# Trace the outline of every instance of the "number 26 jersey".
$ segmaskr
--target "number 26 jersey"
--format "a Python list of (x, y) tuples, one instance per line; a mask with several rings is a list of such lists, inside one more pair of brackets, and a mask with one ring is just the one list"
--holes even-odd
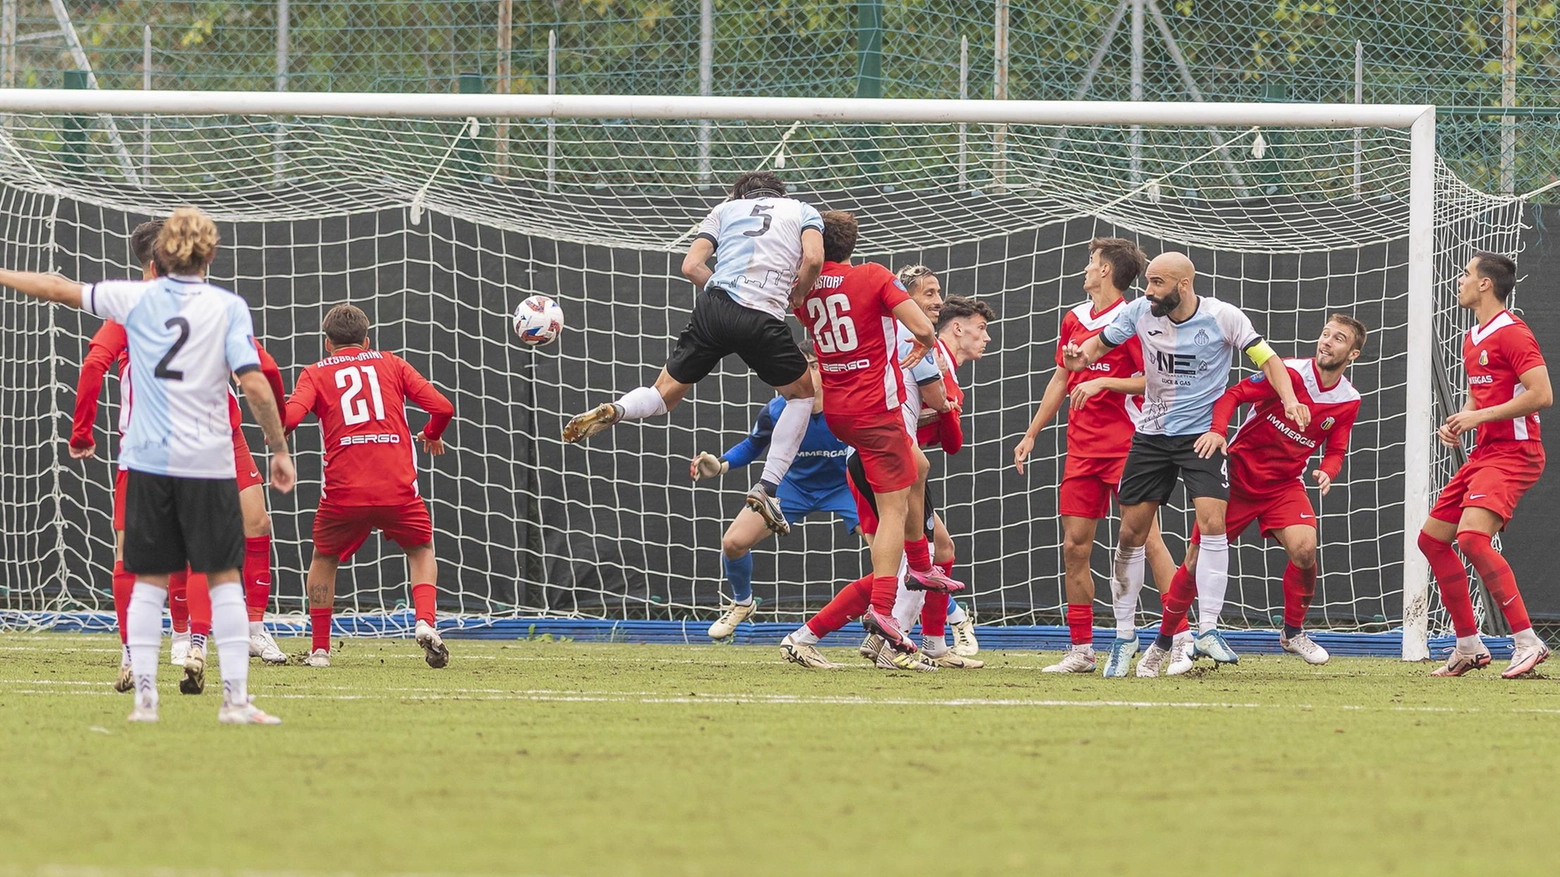
[(905, 289), (888, 269), (872, 262), (855, 266), (826, 261), (814, 286), (794, 313), (807, 329), (818, 357), (826, 414), (860, 418), (870, 421), (901, 417), (904, 387), (896, 349), (897, 323), (892, 309), (910, 299)]
[(286, 425), (290, 433), (312, 412), (320, 420), (324, 449), (324, 483), (321, 497), (337, 505), (364, 506), (402, 505), (418, 497), (416, 457), (404, 404), (408, 397), (431, 416), (423, 435), (437, 440), (454, 415), (451, 403), (410, 365), (390, 352), (343, 346), (334, 354), (304, 369), (287, 404)]

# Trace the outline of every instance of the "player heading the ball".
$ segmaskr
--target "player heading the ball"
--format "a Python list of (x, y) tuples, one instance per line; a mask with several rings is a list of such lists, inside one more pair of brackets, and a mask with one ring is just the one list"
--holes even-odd
[[(754, 171), (741, 174), (732, 186), (729, 200), (715, 207), (702, 222), (682, 264), (682, 274), (700, 290), (690, 319), (653, 386), (639, 388), (571, 419), (562, 432), (564, 441), (575, 444), (621, 421), (665, 415), (728, 355), (738, 354), (758, 378), (776, 389), (786, 404), (775, 424), (760, 481), (747, 494), (746, 502), (774, 533), (788, 534), (789, 526), (776, 495), (805, 434), (811, 413), (814, 388), (804, 357), (784, 320), (793, 298), (811, 289), (823, 262), (823, 222), (815, 208), (787, 196), (785, 183), (773, 171)], [(716, 260), (713, 270), (706, 265), (712, 254)]]

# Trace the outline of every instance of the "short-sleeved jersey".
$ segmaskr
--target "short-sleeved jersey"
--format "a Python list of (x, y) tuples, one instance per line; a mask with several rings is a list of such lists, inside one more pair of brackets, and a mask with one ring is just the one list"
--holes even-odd
[(1253, 406), (1228, 446), (1231, 486), (1250, 494), (1261, 495), (1289, 489), (1294, 481), (1303, 478), (1307, 462), (1319, 450), (1325, 450), (1320, 468), (1331, 478), (1336, 478), (1342, 468), (1351, 433), (1359, 411), (1361, 396), (1345, 376), (1329, 387), (1323, 387), (1313, 359), (1285, 359), (1297, 399), (1310, 410), (1311, 421), (1303, 431), (1286, 417), (1283, 404), (1271, 383), (1260, 373), (1228, 389), (1217, 405), (1213, 431), (1221, 431), (1239, 405), (1249, 403)]
[[(1509, 401), (1526, 392), (1519, 375), (1545, 363), (1537, 341), (1527, 324), (1507, 310), (1503, 310), (1486, 324), (1468, 329), (1463, 344), (1463, 356), (1471, 397), (1477, 409), (1491, 408)], [(1539, 416), (1536, 412), (1521, 418), (1485, 423), (1477, 428), (1476, 445), (1481, 446), (1494, 441), (1537, 441), (1541, 439)]]
[(1227, 387), (1234, 350), (1248, 351), (1263, 340), (1244, 313), (1234, 306), (1208, 296), (1199, 296), (1195, 313), (1179, 325), (1167, 317), (1153, 316), (1147, 297), (1135, 299), (1119, 310), (1100, 336), (1106, 345), (1115, 348), (1135, 336), (1141, 341), (1146, 385), (1143, 408), (1136, 429), (1144, 434), (1174, 436), (1197, 435), (1207, 432), (1212, 423), (1212, 407)]
[[(850, 448), (829, 430), (822, 412), (812, 414), (797, 453), (784, 481), (801, 492), (813, 495), (822, 495), (838, 489), (845, 484), (847, 458)], [(749, 465), (769, 447), (774, 427), (785, 407), (785, 399), (777, 396), (761, 410), (748, 437), (720, 456), (734, 467)]]
[[(1141, 412), (1142, 397), (1107, 391), (1096, 395), (1082, 408), (1067, 410), (1067, 454), (1092, 459), (1107, 459), (1125, 457), (1129, 451), (1136, 422)], [(1134, 336), (1114, 347), (1083, 372), (1067, 372), (1066, 390), (1069, 395), (1080, 384), (1100, 378), (1125, 379), (1143, 374), (1143, 355), (1140, 340)], [(1062, 319), (1056, 355), (1057, 366), (1063, 366), (1063, 349), (1070, 344), (1080, 345), (1106, 329), (1126, 305), (1126, 300), (1120, 299), (1102, 311), (1096, 313), (1090, 300), (1073, 307)]]
[(119, 322), (126, 331), (129, 365), (123, 393), (135, 408), (121, 443), (120, 466), (133, 471), (184, 478), (233, 479), (232, 425), (229, 417), (230, 375), (260, 367), (249, 310), (242, 298), (193, 276), (173, 275), (149, 281), (107, 281), (83, 287), (83, 307), (93, 314)]
[(892, 309), (909, 300), (908, 294), (890, 270), (873, 262), (853, 266), (825, 261), (819, 277), (795, 313), (808, 330), (818, 358), (827, 412), (875, 420), (900, 415), (905, 392), (895, 344), (897, 325)]
[[(952, 424), (945, 423), (943, 418), (930, 411), (923, 411), (917, 420), (915, 433), (918, 445), (925, 449), (944, 447), (944, 430), (950, 428), (957, 429), (957, 416)], [(945, 342), (939, 339), (938, 348), (942, 362), (946, 367), (940, 373), (945, 397), (950, 403), (958, 408), (961, 418), (965, 395), (958, 382), (955, 370), (956, 361), (951, 350)], [(962, 430), (957, 443), (962, 446)]]
[(917, 343), (915, 338), (903, 324), (896, 324), (896, 351), (902, 374), (902, 381), (905, 391), (903, 410), (907, 429), (912, 435), (916, 434), (920, 422), (924, 417), (931, 416), (933, 412), (925, 411), (920, 389), (943, 380), (943, 374), (938, 365), (935, 350), (927, 350), (920, 358), (913, 361), (907, 360)]
[(822, 233), (823, 223), (817, 209), (794, 199), (779, 197), (762, 197), (728, 201), (716, 206), (700, 225), (696, 237), (708, 239), (715, 247), (715, 268), (705, 287), (725, 290), (738, 304), (784, 319), (802, 256), (801, 237), (804, 230), (810, 228)]
[(325, 459), (322, 497), (339, 506), (402, 505), (418, 497), (416, 453), (406, 416), (405, 400), (410, 398), (431, 416), (423, 435), (437, 440), (453, 416), (453, 406), (420, 373), (393, 353), (345, 346), (332, 355), (304, 369), (287, 404), (286, 422), (289, 430), (296, 428), (310, 412), (317, 416), (322, 430)]

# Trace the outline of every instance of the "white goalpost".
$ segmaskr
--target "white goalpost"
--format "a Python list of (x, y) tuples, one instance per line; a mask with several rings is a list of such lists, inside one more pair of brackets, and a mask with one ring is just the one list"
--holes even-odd
[[(1448, 402), (1434, 392), (1435, 369), (1455, 354), (1461, 324), (1448, 284), (1473, 248), (1515, 253), (1521, 218), (1515, 200), (1471, 191), (1436, 159), (1434, 106), (663, 97), (0, 90), (0, 264), (91, 279), (128, 273), (127, 235), (138, 221), (190, 202), (218, 218), (224, 247), (211, 275), (254, 306), (257, 331), (288, 379), (321, 356), (318, 320), (331, 305), (350, 300), (370, 313), (374, 343), (403, 354), (456, 402), (450, 453), (422, 467), (441, 564), (441, 608), (474, 627), (499, 619), (545, 616), (676, 621), (711, 616), (721, 589), (720, 537), (749, 479), (689, 485), (687, 458), (736, 444), (772, 393), (736, 367), (713, 375), (668, 419), (620, 427), (582, 447), (563, 446), (558, 432), (567, 416), (653, 377), (686, 319), (693, 291), (676, 270), (694, 227), (740, 170), (776, 168), (800, 199), (862, 217), (860, 257), (892, 266), (925, 262), (942, 276), (945, 294), (975, 295), (998, 308), (992, 351), (965, 370), (967, 450), (934, 466), (936, 489), (982, 624), (1053, 624), (1063, 600), (1055, 487), (1066, 448), (1057, 426), (1042, 436), (1029, 477), (1012, 472), (1011, 452), (1051, 373), (1059, 317), (1079, 301), (1089, 239), (1114, 234), (1193, 256), (1200, 292), (1236, 301), (1284, 356), (1307, 356), (1328, 312), (1356, 312), (1373, 334), (1353, 377), (1366, 399), (1340, 488), (1319, 503), (1321, 574), (1313, 627), (1361, 634), (1401, 629), (1401, 657), (1421, 661), (1446, 623), (1415, 537), (1450, 466), (1432, 433)], [(99, 458), (84, 466), (64, 454), (81, 356), (96, 320), (0, 299), (0, 466), (0, 626), (47, 626), (108, 608), (113, 389), (97, 419)], [(861, 544), (831, 523), (812, 518), (787, 538), (760, 546), (754, 582), (765, 620), (794, 622), (860, 572)], [(302, 487), (293, 497), (269, 496), (276, 546), (274, 612), (300, 614), (319, 475), (319, 430), (306, 424), (295, 437)], [(339, 585), (347, 616), (392, 616), (408, 596), (398, 549), (371, 541)], [(1281, 595), (1270, 556), (1249, 532), (1231, 552), (1230, 622), (1269, 628)], [(512, 341), (507, 313), (532, 291), (558, 298), (569, 323), (557, 345), (533, 352)], [(1179, 499), (1164, 515), (1172, 553), (1180, 557), (1191, 520)], [(126, 169), (112, 137), (141, 138), (140, 166)]]

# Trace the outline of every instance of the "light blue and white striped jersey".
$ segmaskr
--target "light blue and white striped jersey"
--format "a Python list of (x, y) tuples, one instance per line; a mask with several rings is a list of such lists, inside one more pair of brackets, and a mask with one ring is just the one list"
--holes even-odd
[(781, 197), (762, 197), (728, 201), (716, 206), (700, 225), (697, 235), (714, 243), (716, 264), (706, 287), (723, 289), (739, 304), (784, 320), (789, 310), (789, 298), (802, 258), (801, 237), (804, 229), (811, 228), (821, 233), (823, 228), (821, 216), (815, 208), (794, 199)]
[(232, 427), (229, 415), (230, 374), (259, 367), (249, 308), (239, 296), (192, 276), (175, 275), (150, 281), (107, 281), (83, 287), (83, 309), (98, 316), (119, 321), (126, 329), (130, 364), (122, 392), (127, 405), (134, 405), (134, 414), (121, 442), (121, 468), (144, 473), (188, 478), (232, 479), (234, 475)]
[(1213, 405), (1227, 388), (1234, 350), (1248, 350), (1263, 340), (1244, 313), (1234, 306), (1210, 297), (1199, 295), (1197, 311), (1184, 322), (1177, 324), (1167, 317), (1155, 317), (1150, 310), (1151, 302), (1145, 296), (1135, 299), (1123, 307), (1099, 337), (1112, 348), (1137, 335), (1142, 345), (1146, 386), (1142, 411), (1136, 427), (1138, 432), (1153, 435), (1176, 436), (1199, 435), (1211, 429)]

